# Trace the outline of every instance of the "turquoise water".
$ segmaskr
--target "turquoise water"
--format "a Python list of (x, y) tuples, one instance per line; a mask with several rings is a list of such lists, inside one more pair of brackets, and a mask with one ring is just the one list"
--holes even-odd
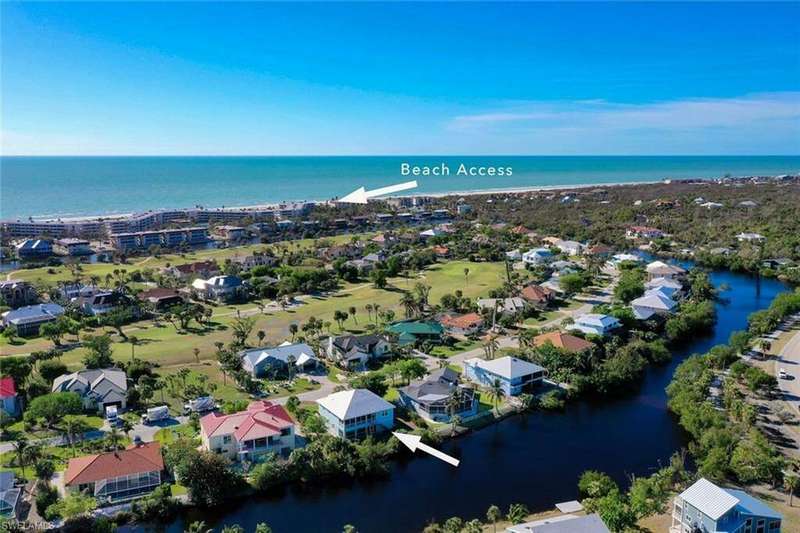
[[(800, 172), (800, 156), (676, 156), (666, 157), (484, 156), (478, 157), (395, 156), (387, 157), (0, 157), (0, 217), (6, 219), (33, 216), (74, 216), (125, 213), (157, 208), (242, 206), (305, 199), (323, 200), (342, 196), (363, 185), (370, 189), (416, 178), (419, 183), (417, 193), (435, 193), (493, 189), (662, 180), (666, 178), (715, 178), (727, 175), (771, 175)], [(470, 166), (513, 167), (512, 176), (475, 177), (454, 175), (460, 163)], [(402, 176), (400, 169), (404, 161), (413, 165), (449, 165), (451, 176)]]

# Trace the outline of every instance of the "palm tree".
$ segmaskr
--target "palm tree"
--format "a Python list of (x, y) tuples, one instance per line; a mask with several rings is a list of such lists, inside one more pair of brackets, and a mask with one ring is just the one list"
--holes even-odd
[(488, 359), (494, 359), (496, 352), (499, 347), (499, 343), (497, 339), (494, 335), (490, 335), (486, 340), (483, 347)]
[(28, 448), (31, 446), (27, 437), (20, 435), (12, 444), (15, 457), (16, 457), (17, 463), (21, 468), (23, 476), (25, 478), (25, 468), (28, 462)]
[(131, 345), (131, 361), (135, 360), (135, 348), (139, 343), (139, 338), (133, 335), (128, 336), (128, 341)]
[(293, 323), (289, 325), (289, 332), (291, 333), (292, 337), (292, 341), (293, 343), (295, 339), (298, 332), (298, 325), (294, 323)]
[(504, 397), (505, 396), (505, 392), (499, 379), (496, 378), (491, 384), (489, 393), (493, 401), (495, 407), (496, 415), (499, 415), (499, 411), (498, 406)]
[(487, 520), (493, 525), (493, 529), (494, 533), (498, 532), (496, 524), (502, 517), (502, 513), (499, 507), (495, 505), (491, 505), (488, 509), (486, 515)]
[(293, 379), (296, 368), (295, 364), (296, 362), (296, 357), (292, 354), (290, 354), (287, 358), (287, 369), (289, 376), (289, 380), (291, 381)]
[(465, 285), (468, 285), (468, 278), (470, 271), (471, 270), (467, 267), (464, 268)]
[(406, 291), (403, 294), (399, 302), (401, 306), (403, 306), (406, 318), (412, 318), (415, 316), (417, 308), (417, 302), (414, 298), (411, 293)]
[(800, 477), (793, 474), (789, 474), (784, 477), (784, 486), (789, 496), (789, 506), (792, 507), (793, 496), (795, 492), (800, 484)]
[(207, 527), (204, 521), (196, 521), (189, 524), (187, 528), (185, 529), (184, 533), (213, 533), (213, 529)]
[(194, 349), (193, 347), (193, 352), (196, 362), (197, 365), (200, 362), (199, 357), (200, 352), (199, 348), (195, 347)]
[(122, 434), (118, 428), (112, 426), (108, 432), (108, 437), (111, 442), (113, 447), (115, 451), (119, 449), (119, 443), (122, 438)]
[(71, 415), (66, 415), (61, 422), (59, 428), (66, 438), (68, 443), (72, 450), (73, 457), (76, 456), (75, 444), (76, 440), (76, 436), (82, 436), (85, 432), (89, 430), (88, 424), (81, 418)]
[(371, 321), (372, 319), (372, 315), (373, 307), (371, 303), (369, 303), (365, 305), (365, 310), (367, 311), (368, 315), (368, 320)]
[(355, 324), (358, 325), (356, 314), (357, 314), (357, 310), (355, 306), (351, 306), (348, 310), (348, 314), (353, 318)]
[(462, 420), (460, 416), (456, 414), (451, 416), (451, 435), (455, 435), (455, 432), (458, 426), (461, 424)]
[(518, 337), (520, 348), (529, 349), (534, 347), (534, 340), (533, 340), (536, 336), (536, 332), (534, 329), (527, 328), (520, 330)]

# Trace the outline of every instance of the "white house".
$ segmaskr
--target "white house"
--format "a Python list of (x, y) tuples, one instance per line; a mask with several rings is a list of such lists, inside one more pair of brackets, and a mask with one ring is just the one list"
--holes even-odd
[(577, 256), (582, 254), (586, 246), (580, 242), (568, 240), (562, 240), (558, 239), (554, 244), (554, 246), (563, 252), (571, 256)]
[(682, 268), (676, 265), (668, 264), (662, 261), (655, 261), (650, 263), (646, 267), (646, 271), (649, 279), (661, 278), (674, 279), (679, 278), (685, 275), (686, 271)]
[(522, 254), (519, 249), (515, 249), (510, 251), (505, 252), (506, 258), (511, 261), (518, 261), (522, 260)]
[(643, 262), (639, 256), (632, 254), (626, 253), (614, 254), (610, 262), (614, 267), (624, 262), (632, 262), (639, 263)]
[(597, 513), (586, 515), (564, 514), (535, 521), (510, 526), (504, 531), (507, 533), (610, 533), (610, 531)]
[(464, 377), (482, 386), (492, 387), (497, 381), (508, 396), (515, 396), (529, 389), (533, 386), (541, 383), (545, 375), (545, 369), (538, 365), (510, 356), (505, 356), (498, 359), (488, 360), (477, 358), (471, 358), (464, 361)]
[(739, 242), (762, 242), (767, 239), (763, 235), (756, 233), (748, 232), (744, 232), (737, 235), (736, 237)]
[(656, 289), (651, 289), (642, 296), (631, 301), (631, 307), (636, 318), (640, 320), (646, 320), (656, 315), (664, 316), (672, 313), (677, 304), (676, 302)]
[(526, 251), (522, 256), (522, 260), (525, 264), (534, 266), (546, 264), (552, 260), (553, 256), (552, 252), (547, 248), (537, 248)]
[(394, 424), (394, 405), (368, 390), (364, 389), (357, 389), (336, 392), (317, 400), (318, 411), (324, 420), (329, 433), (336, 436), (350, 440), (357, 440), (378, 433), (391, 430)]
[(524, 312), (528, 305), (525, 299), (519, 297), (501, 298), (500, 299), (492, 298), (486, 298), (478, 299), (477, 302), (479, 309), (483, 309), (496, 310), (498, 315), (512, 315)]
[(245, 350), (238, 354), (242, 359), (242, 369), (257, 377), (262, 377), (270, 371), (285, 371), (292, 363), (298, 372), (314, 370), (319, 362), (312, 348), (307, 343), (294, 343), (285, 342), (276, 347), (263, 347)]
[(674, 299), (674, 296), (682, 291), (683, 287), (681, 283), (673, 279), (659, 277), (646, 282), (645, 287), (646, 291), (657, 289), (658, 291), (667, 296)]
[(220, 275), (222, 276), (214, 276), (206, 280), (201, 279), (197, 279), (192, 282), (192, 288), (199, 297), (204, 299), (220, 301), (229, 301), (234, 300), (244, 293), (244, 288), (242, 279), (236, 276)]
[(107, 407), (116, 407), (125, 410), (127, 397), (127, 377), (125, 371), (115, 368), (107, 368), (105, 369), (89, 369), (59, 376), (53, 381), (52, 392), (75, 392), (82, 397), (84, 405), (87, 409), (95, 409), (99, 412), (103, 413)]
[(250, 403), (246, 410), (226, 415), (216, 412), (208, 414), (200, 419), (202, 449), (222, 455), (232, 460), (247, 460), (252, 461), (266, 454), (273, 454), (286, 458), (295, 447), (295, 439), (294, 422), (283, 406), (264, 400)]
[(608, 315), (591, 313), (580, 316), (575, 319), (574, 323), (568, 326), (567, 329), (580, 331), (587, 334), (591, 334), (603, 336), (610, 333), (621, 325), (617, 319)]

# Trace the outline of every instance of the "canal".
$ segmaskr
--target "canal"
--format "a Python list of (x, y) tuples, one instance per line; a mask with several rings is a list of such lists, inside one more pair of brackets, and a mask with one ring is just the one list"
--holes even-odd
[(638, 391), (624, 398), (597, 403), (583, 402), (572, 404), (562, 413), (536, 413), (512, 417), (495, 425), (443, 444), (442, 450), (461, 459), (458, 469), (425, 455), (394, 463), (388, 479), (331, 486), (292, 487), (272, 497), (251, 497), (213, 509), (194, 509), (163, 529), (170, 532), (181, 532), (189, 521), (202, 520), (215, 529), (236, 523), (251, 532), (259, 521), (268, 523), (275, 532), (341, 532), (343, 524), (353, 524), (360, 533), (380, 532), (385, 533), (420, 531), (430, 520), (442, 521), (449, 517), (484, 518), (486, 509), (493, 503), (505, 511), (511, 503), (524, 503), (532, 510), (551, 509), (556, 502), (577, 498), (577, 478), (587, 469), (603, 470), (625, 486), (630, 475), (642, 476), (667, 463), (672, 453), (686, 446), (686, 437), (667, 408), (665, 389), (677, 365), (690, 354), (706, 352), (713, 345), (726, 342), (731, 332), (745, 328), (748, 314), (767, 307), (775, 296), (786, 287), (779, 281), (726, 272), (712, 273), (712, 283), (725, 289), (717, 306), (718, 318), (714, 331), (675, 351), (671, 363), (649, 369)]

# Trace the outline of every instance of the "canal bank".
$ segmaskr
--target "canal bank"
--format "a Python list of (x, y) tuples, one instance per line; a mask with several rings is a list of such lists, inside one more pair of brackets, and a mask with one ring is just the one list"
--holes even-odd
[[(202, 520), (210, 527), (238, 524), (250, 532), (258, 522), (267, 522), (276, 533), (299, 531), (339, 532), (344, 524), (354, 524), (359, 532), (405, 532), (421, 530), (430, 519), (440, 521), (455, 515), (468, 519), (482, 517), (491, 503), (506, 509), (510, 503), (523, 503), (533, 510), (550, 508), (556, 502), (576, 498), (578, 477), (585, 469), (604, 470), (625, 486), (631, 474), (646, 475), (667, 462), (673, 452), (685, 446), (687, 439), (667, 409), (665, 389), (677, 365), (692, 353), (703, 353), (713, 345), (726, 342), (731, 332), (746, 328), (748, 314), (768, 307), (773, 297), (786, 288), (781, 282), (727, 272), (713, 273), (713, 285), (728, 287), (717, 304), (717, 322), (712, 332), (676, 350), (670, 364), (649, 369), (637, 392), (623, 398), (606, 400), (601, 403), (579, 402), (568, 406), (564, 413), (534, 413), (511, 417), (497, 424), (441, 445), (443, 451), (462, 460), (458, 469), (426, 456), (393, 463), (389, 477), (383, 480), (305, 487), (291, 487), (271, 497), (250, 497), (213, 509), (193, 509), (162, 529), (171, 532), (182, 532), (189, 521)], [(135, 530), (154, 529), (136, 525)]]

